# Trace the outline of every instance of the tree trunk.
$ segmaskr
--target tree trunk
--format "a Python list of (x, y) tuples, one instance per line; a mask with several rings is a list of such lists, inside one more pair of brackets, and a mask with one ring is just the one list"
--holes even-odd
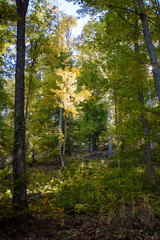
[(145, 6), (143, 0), (137, 0), (138, 4), (140, 8), (140, 15), (142, 23), (143, 30), (146, 46), (150, 57), (154, 79), (156, 89), (159, 100), (160, 103), (160, 71), (158, 63), (156, 54), (154, 48), (150, 33), (147, 17), (145, 9)]
[(29, 85), (27, 97), (26, 107), (25, 118), (25, 122), (27, 122), (28, 113), (29, 103), (30, 96), (32, 85), (33, 75), (34, 69), (35, 59), (34, 58), (30, 61), (32, 62), (31, 65), (31, 70), (29, 78)]
[[(149, 137), (149, 133), (148, 124), (146, 117), (144, 113), (143, 114), (142, 112), (141, 117), (142, 120), (144, 133), (146, 137), (145, 147), (145, 151), (146, 165), (147, 175), (148, 175), (150, 180), (154, 179), (153, 178), (153, 174), (151, 164), (151, 151), (150, 142), (147, 138)], [(139, 100), (142, 105), (144, 106), (144, 100), (143, 91), (141, 90), (138, 91), (139, 96)], [(134, 46), (135, 50), (135, 54), (138, 54), (139, 52), (139, 46), (137, 41)], [(138, 29), (138, 20), (135, 24), (135, 29)]]
[[(116, 90), (114, 90), (115, 100), (115, 119), (116, 133), (116, 144), (117, 152), (119, 152), (119, 140), (117, 132), (118, 120), (117, 105), (117, 97)], [(120, 159), (118, 156), (118, 168), (120, 168)]]
[(108, 123), (109, 127), (108, 125), (109, 129), (109, 153), (112, 154), (112, 142), (111, 129), (111, 111), (110, 106), (110, 102), (108, 99)]
[(64, 128), (64, 134), (63, 147), (63, 159), (65, 156), (66, 142), (67, 136), (67, 114), (65, 114)]
[(89, 151), (92, 152), (97, 150), (97, 146), (96, 142), (97, 138), (96, 140), (96, 134), (97, 133), (93, 132), (89, 134)]
[(16, 64), (15, 87), (15, 107), (14, 124), (15, 128), (14, 133), (14, 147), (13, 170), (13, 191), (12, 206), (13, 210), (17, 211), (21, 211), (25, 210), (28, 206), (27, 200), (26, 183), (26, 173), (25, 150), (25, 130), (24, 107), (24, 79), (25, 57), (25, 18), (28, 6), (29, 0), (24, 0), (22, 3), (22, 0), (17, 0), (16, 2), (17, 8), (17, 12), (21, 19), (21, 20), (17, 22), (17, 57)]
[(37, 54), (39, 50), (40, 52), (41, 44), (38, 45), (38, 41), (37, 43), (36, 41), (34, 46), (33, 41), (30, 41), (31, 47), (31, 66), (29, 78), (29, 85), (27, 97), (26, 108), (25, 117), (25, 121), (27, 124), (28, 113), (29, 105), (31, 90), (32, 89), (33, 77), (35, 66), (35, 65), (37, 58)]
[[(154, 179), (153, 178), (152, 166), (151, 161), (151, 151), (150, 140), (146, 138), (150, 137), (149, 136), (149, 134), (148, 123), (146, 117), (144, 113), (142, 113), (141, 116), (142, 121), (143, 125), (144, 132), (146, 137), (145, 142), (145, 153), (146, 163), (146, 167), (147, 175), (148, 175), (150, 180)], [(143, 91), (139, 91), (139, 100), (144, 106), (144, 100)]]
[(60, 163), (63, 171), (64, 167), (64, 162), (62, 154), (62, 135), (61, 137), (62, 133), (62, 115), (63, 111), (62, 107), (59, 107), (59, 142), (58, 140), (59, 146), (59, 153)]
[(29, 102), (31, 89), (32, 85), (33, 73), (33, 64), (31, 67), (31, 73), (29, 83), (29, 87), (27, 97), (26, 107), (25, 118), (25, 122), (27, 122), (28, 114)]

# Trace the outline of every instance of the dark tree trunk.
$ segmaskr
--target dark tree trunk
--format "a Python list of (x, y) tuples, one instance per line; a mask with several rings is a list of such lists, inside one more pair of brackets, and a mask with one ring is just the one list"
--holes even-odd
[(92, 152), (97, 150), (97, 146), (96, 139), (97, 141), (96, 137), (96, 133), (95, 132), (91, 132), (93, 133), (89, 134), (89, 151)]
[(146, 46), (150, 57), (154, 79), (156, 89), (159, 100), (160, 103), (160, 71), (158, 63), (156, 54), (154, 48), (150, 33), (148, 22), (148, 21), (147, 17), (143, 0), (137, 0), (138, 4), (140, 8), (140, 15), (142, 23), (143, 30)]
[(25, 210), (28, 206), (27, 202), (26, 181), (26, 177), (25, 154), (25, 130), (24, 107), (24, 79), (25, 57), (25, 18), (28, 6), (29, 0), (24, 0), (22, 3), (22, 0), (17, 0), (16, 2), (17, 8), (17, 12), (21, 19), (17, 23), (17, 57), (16, 64), (15, 87), (15, 111), (14, 122), (15, 127), (14, 138), (14, 148), (13, 171), (13, 191), (12, 206), (13, 210), (20, 211)]

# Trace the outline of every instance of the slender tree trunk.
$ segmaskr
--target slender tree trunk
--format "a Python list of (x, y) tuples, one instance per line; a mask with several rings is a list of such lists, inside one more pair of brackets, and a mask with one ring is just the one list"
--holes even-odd
[(26, 107), (25, 116), (25, 122), (27, 122), (28, 113), (29, 103), (30, 96), (32, 85), (33, 76), (34, 66), (34, 59), (31, 66), (30, 80), (29, 78), (29, 85), (27, 97)]
[(17, 57), (16, 64), (15, 87), (15, 110), (14, 123), (15, 127), (14, 134), (14, 148), (13, 171), (13, 191), (12, 206), (13, 210), (20, 211), (25, 210), (28, 206), (27, 200), (26, 183), (26, 173), (25, 150), (25, 130), (24, 107), (24, 79), (25, 57), (25, 18), (28, 6), (29, 0), (24, 0), (22, 3), (22, 0), (17, 0), (16, 2), (17, 8), (17, 12), (20, 16), (21, 20), (17, 22)]
[[(150, 136), (149, 135), (148, 122), (144, 113), (142, 113), (141, 116), (142, 121), (143, 125), (144, 132), (146, 137), (145, 142), (145, 151), (146, 165), (147, 175), (148, 175), (150, 180), (154, 179), (153, 178), (152, 166), (151, 161), (151, 151), (150, 140), (146, 139)], [(139, 91), (139, 100), (144, 106), (144, 100), (143, 91)]]
[(64, 162), (62, 154), (62, 135), (61, 137), (62, 133), (62, 117), (63, 111), (62, 107), (59, 107), (59, 142), (58, 140), (59, 144), (59, 153), (60, 163), (63, 171), (64, 167)]
[(38, 40), (35, 43), (35, 45), (32, 40), (30, 40), (31, 48), (31, 66), (29, 80), (29, 85), (27, 97), (26, 107), (25, 118), (26, 123), (27, 121), (28, 114), (29, 104), (30, 97), (32, 86), (33, 80), (33, 76), (36, 62), (38, 55), (39, 50), (40, 52), (41, 47), (41, 43), (37, 44), (39, 43), (37, 42)]
[(160, 103), (160, 71), (158, 63), (156, 54), (154, 48), (150, 33), (148, 22), (147, 15), (145, 10), (145, 6), (143, 0), (137, 0), (137, 2), (140, 8), (140, 14), (143, 30), (146, 46), (150, 57), (154, 79), (156, 89), (159, 100)]
[(89, 151), (92, 152), (97, 150), (96, 137), (96, 136), (95, 132), (91, 132), (93, 133), (89, 134)]
[(33, 81), (33, 77), (35, 65), (37, 57), (37, 54), (39, 50), (40, 52), (41, 44), (38, 45), (38, 42), (35, 42), (35, 45), (34, 45), (32, 40), (30, 40), (31, 48), (31, 66), (29, 80), (29, 85), (27, 97), (26, 107), (25, 118), (26, 123), (27, 121), (28, 113), (29, 103), (31, 91)]
[[(150, 142), (147, 138), (149, 137), (149, 132), (147, 119), (144, 113), (143, 114), (142, 112), (141, 117), (142, 120), (144, 133), (146, 137), (145, 142), (145, 150), (146, 166), (147, 173), (148, 175), (150, 180), (154, 179), (153, 178), (153, 175), (151, 163), (151, 151)], [(144, 106), (144, 100), (143, 91), (141, 90), (138, 91), (139, 96), (139, 100), (142, 105)], [(139, 47), (138, 43), (139, 42), (135, 43), (134, 48), (135, 46), (135, 53), (138, 54), (139, 52)], [(138, 20), (135, 24), (135, 29), (138, 29)]]
[[(114, 90), (115, 98), (115, 119), (116, 133), (116, 138), (117, 152), (119, 151), (119, 140), (117, 132), (118, 120), (117, 105), (117, 97), (116, 90)], [(120, 168), (120, 160), (118, 156), (118, 168)]]
[(108, 120), (109, 134), (109, 153), (112, 154), (112, 142), (111, 129), (111, 111), (110, 106), (110, 102), (108, 99)]
[(65, 156), (66, 145), (67, 133), (67, 114), (65, 114), (64, 128), (64, 134), (63, 147), (63, 159)]
[[(148, 102), (147, 102), (149, 106), (152, 106), (151, 96), (151, 92), (149, 88), (148, 93)], [(150, 147), (152, 150), (152, 141), (150, 141)]]

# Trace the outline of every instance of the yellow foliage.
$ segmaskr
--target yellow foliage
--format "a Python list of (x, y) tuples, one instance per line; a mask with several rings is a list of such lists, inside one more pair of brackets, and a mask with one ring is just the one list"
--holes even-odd
[(59, 80), (56, 81), (56, 85), (60, 88), (58, 89), (51, 89), (51, 91), (55, 93), (57, 97), (60, 101), (59, 102), (59, 106), (64, 108), (65, 112), (65, 114), (72, 113), (73, 115), (74, 116), (79, 113), (77, 111), (78, 106), (77, 105), (92, 96), (91, 91), (85, 89), (85, 86), (83, 86), (81, 92), (77, 93), (76, 94), (77, 86), (77, 76), (81, 75), (80, 74), (79, 70), (76, 66), (71, 69), (67, 67), (66, 69), (57, 69), (56, 72), (57, 75), (62, 77), (61, 81)]

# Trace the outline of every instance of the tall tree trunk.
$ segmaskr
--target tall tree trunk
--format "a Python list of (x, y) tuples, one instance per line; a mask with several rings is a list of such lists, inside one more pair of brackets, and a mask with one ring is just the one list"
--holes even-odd
[(62, 154), (62, 117), (63, 111), (62, 107), (59, 107), (59, 138), (58, 142), (59, 146), (59, 153), (60, 163), (63, 171), (64, 167), (64, 162)]
[(65, 114), (64, 127), (64, 134), (63, 147), (63, 159), (65, 156), (66, 145), (67, 133), (67, 114)]
[[(150, 180), (154, 179), (153, 178), (153, 175), (151, 163), (151, 150), (150, 141), (148, 140), (149, 134), (148, 124), (147, 119), (144, 113), (143, 114), (142, 112), (141, 117), (142, 120), (144, 133), (146, 137), (145, 142), (145, 151), (146, 165), (147, 175), (148, 175)], [(144, 106), (145, 104), (144, 105), (144, 100), (143, 91), (141, 90), (138, 91), (139, 96), (139, 100), (142, 105)], [(135, 51), (136, 56), (139, 52), (139, 46), (137, 41), (134, 46), (135, 50)], [(138, 21), (136, 21), (135, 26), (136, 31), (138, 28)]]
[[(35, 60), (34, 55), (33, 57), (31, 60), (31, 71), (29, 77), (29, 85), (27, 97), (26, 107), (25, 118), (25, 122), (27, 122), (28, 113), (29, 103), (30, 95), (32, 86), (33, 74), (34, 70)], [(31, 44), (31, 54), (34, 54), (35, 55), (36, 54), (32, 52), (33, 50), (32, 43), (30, 40)], [(34, 50), (36, 51), (36, 46)]]
[(36, 61), (38, 56), (37, 55), (40, 50), (41, 46), (41, 44), (38, 45), (38, 42), (36, 41), (34, 46), (34, 44), (32, 40), (30, 40), (31, 48), (31, 66), (29, 78), (29, 85), (26, 104), (25, 118), (25, 122), (27, 122), (28, 114), (29, 105), (31, 90), (32, 89), (33, 77)]
[(146, 46), (150, 57), (154, 79), (156, 89), (159, 100), (160, 103), (160, 71), (158, 63), (156, 54), (154, 48), (150, 33), (148, 22), (147, 15), (145, 10), (145, 6), (143, 0), (137, 0), (137, 2), (140, 8), (140, 14), (143, 30)]
[(16, 64), (15, 87), (15, 107), (14, 124), (15, 128), (14, 133), (14, 148), (13, 171), (13, 191), (12, 206), (13, 210), (20, 211), (25, 210), (28, 206), (27, 200), (26, 183), (26, 173), (25, 150), (25, 130), (24, 107), (24, 79), (25, 57), (25, 18), (29, 2), (29, 0), (16, 0), (17, 12), (21, 19), (17, 23), (17, 57)]
[[(115, 100), (115, 119), (116, 133), (116, 142), (117, 152), (119, 152), (119, 140), (117, 131), (118, 121), (117, 105), (117, 98), (116, 89), (114, 90)], [(120, 168), (120, 159), (118, 156), (118, 168)]]
[[(150, 140), (146, 138), (150, 137), (149, 136), (148, 122), (146, 117), (144, 113), (142, 113), (141, 116), (142, 121), (143, 125), (144, 133), (146, 137), (145, 142), (145, 153), (146, 163), (146, 167), (147, 175), (148, 175), (150, 180), (154, 179), (153, 178), (152, 166), (151, 161), (151, 149)], [(139, 91), (139, 100), (144, 106), (144, 100), (143, 91)]]
[(108, 99), (108, 121), (109, 135), (109, 153), (112, 154), (112, 142), (111, 129), (111, 111), (110, 106), (110, 102)]
[(34, 59), (31, 66), (30, 80), (29, 78), (29, 85), (27, 97), (26, 107), (25, 118), (25, 122), (27, 122), (28, 114), (29, 103), (31, 90), (32, 86), (33, 75), (34, 67)]

